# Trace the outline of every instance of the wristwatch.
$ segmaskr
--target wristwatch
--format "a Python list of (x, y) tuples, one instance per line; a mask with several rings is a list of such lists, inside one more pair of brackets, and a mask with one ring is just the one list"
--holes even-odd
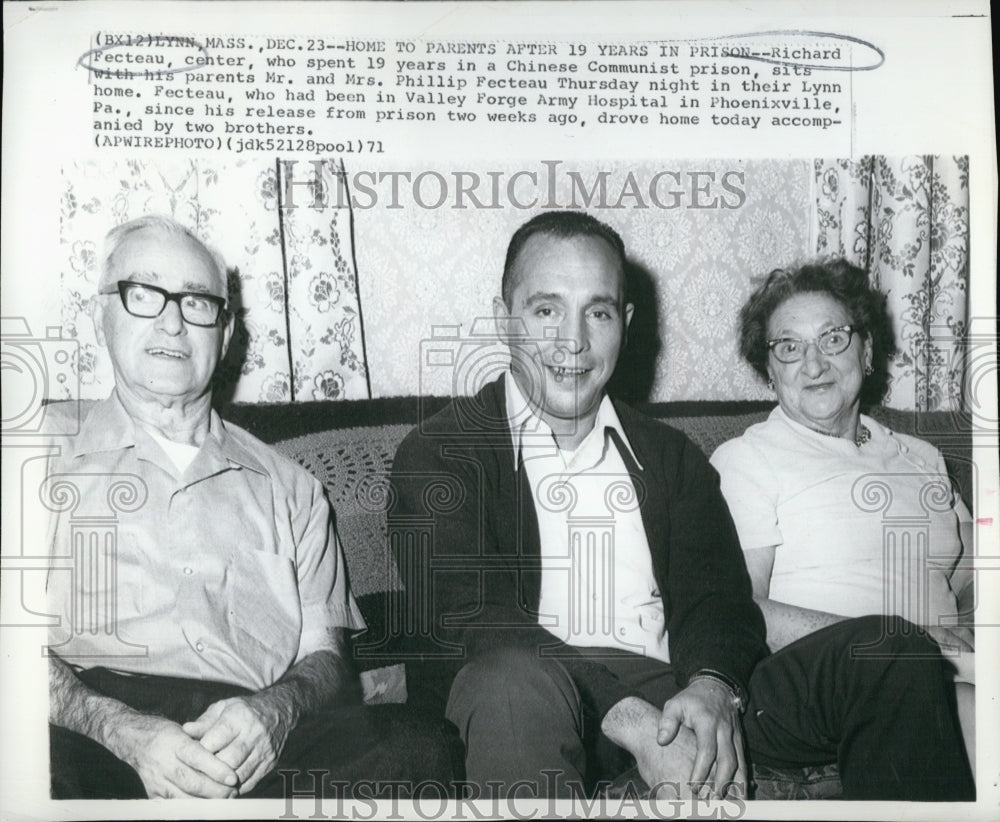
[(712, 679), (726, 686), (731, 692), (734, 706), (740, 715), (744, 714), (748, 703), (746, 691), (739, 682), (732, 677), (713, 669), (702, 668), (698, 670), (690, 677), (689, 682), (697, 678), (707, 678)]

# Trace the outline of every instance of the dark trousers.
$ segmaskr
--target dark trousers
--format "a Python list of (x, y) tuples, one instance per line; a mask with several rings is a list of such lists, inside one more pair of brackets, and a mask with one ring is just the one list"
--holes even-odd
[[(304, 717), (289, 735), (275, 768), (247, 795), (253, 798), (286, 796), (290, 787), (299, 793), (313, 789), (313, 776), (306, 771), (324, 771), (324, 796), (352, 796), (352, 786), (360, 781), (382, 783), (405, 798), (408, 789), (430, 780), (450, 791), (453, 782), (463, 777), (463, 746), (454, 727), (442, 720), (423, 717), (403, 705), (349, 705)], [(52, 798), (146, 798), (145, 790), (137, 772), (95, 741), (60, 727), (50, 726), (50, 765)], [(217, 700), (248, 694), (246, 689), (227, 684), (154, 676), (124, 676), (97, 668), (78, 673), (81, 680), (93, 690), (120, 701), (141, 712), (161, 716), (181, 724), (195, 719)], [(378, 795), (379, 788), (366, 784), (366, 795)], [(290, 770), (296, 773), (281, 776), (279, 770)]]
[[(848, 620), (812, 634), (766, 658), (756, 667), (750, 682), (750, 703), (742, 722), (749, 761), (778, 767), (797, 767), (837, 762), (845, 798), (926, 801), (975, 799), (975, 788), (962, 740), (950, 672), (936, 645), (903, 619), (877, 617)], [(467, 744), (467, 778), (489, 790), (488, 781), (508, 786), (531, 783), (539, 795), (565, 796), (593, 785), (595, 779), (616, 777), (629, 764), (627, 755), (599, 732), (599, 718), (589, 713), (568, 673), (556, 660), (539, 658), (534, 651), (510, 649), (471, 661), (457, 674), (446, 710)], [(670, 665), (623, 651), (608, 658), (605, 649), (596, 649), (607, 667), (636, 694), (659, 707), (680, 689)]]

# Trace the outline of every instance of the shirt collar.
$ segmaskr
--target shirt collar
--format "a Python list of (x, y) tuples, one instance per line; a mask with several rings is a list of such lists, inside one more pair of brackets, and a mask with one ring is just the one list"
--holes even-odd
[[(550, 426), (538, 417), (530, 406), (517, 385), (510, 371), (505, 374), (505, 389), (506, 411), (514, 447), (513, 454), (515, 470), (516, 470), (525, 438), (544, 437), (545, 444), (552, 444), (555, 448), (555, 441)], [(602, 399), (595, 421), (594, 428), (604, 431), (606, 441), (608, 430), (614, 430), (640, 470), (644, 470), (620, 421), (611, 399), (606, 394)]]
[(108, 451), (134, 447), (136, 443), (136, 427), (134, 421), (124, 408), (116, 392), (112, 392), (109, 397), (94, 404), (81, 423), (79, 432), (73, 441), (73, 453), (77, 456), (104, 451)]
[(263, 475), (268, 475), (267, 470), (253, 454), (235, 437), (228, 430), (227, 425), (213, 408), (210, 413), (210, 428), (206, 443), (210, 448), (214, 446), (218, 447), (220, 456), (229, 462), (254, 471)]
[[(124, 406), (115, 390), (107, 399), (97, 402), (82, 422), (74, 444), (74, 452), (76, 456), (136, 447), (140, 441), (152, 441), (141, 429), (137, 431), (137, 425)], [(240, 466), (264, 475), (268, 473), (259, 460), (228, 431), (226, 424), (213, 408), (210, 412), (209, 431), (201, 450), (206, 451), (211, 463), (224, 468), (226, 463)]]
[[(779, 403), (769, 415), (771, 419), (781, 420), (793, 430), (819, 443), (827, 444), (835, 448), (854, 448), (854, 442), (845, 438), (823, 434), (797, 421), (787, 414)], [(891, 436), (892, 432), (867, 415), (859, 413), (859, 425), (863, 425), (868, 428), (871, 433), (886, 436)]]

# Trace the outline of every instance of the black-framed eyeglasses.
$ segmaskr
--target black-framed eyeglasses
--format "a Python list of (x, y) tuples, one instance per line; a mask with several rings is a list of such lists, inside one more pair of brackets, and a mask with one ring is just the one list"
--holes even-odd
[[(171, 292), (153, 285), (129, 280), (119, 280), (117, 284), (117, 292), (126, 311), (131, 315), (144, 318), (154, 318), (160, 315), (169, 301), (177, 302), (183, 320), (188, 324), (203, 327), (211, 327), (216, 325), (225, 309), (226, 303), (225, 299), (214, 295), (201, 292)], [(114, 294), (114, 290), (104, 290), (101, 294)]]
[(845, 352), (850, 345), (855, 329), (850, 324), (829, 329), (817, 337), (806, 340), (789, 337), (776, 338), (767, 341), (768, 348), (778, 361), (787, 364), (798, 362), (803, 359), (809, 345), (815, 343), (822, 354), (829, 356), (835, 356)]

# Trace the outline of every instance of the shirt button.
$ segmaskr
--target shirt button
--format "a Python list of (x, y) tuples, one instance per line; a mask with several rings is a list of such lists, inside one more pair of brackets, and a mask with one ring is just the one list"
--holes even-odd
[(199, 641), (195, 643), (195, 648), (199, 653), (204, 651), (205, 647), (203, 642)]
[(193, 574), (193, 570), (191, 567), (187, 566), (183, 568), (183, 572), (185, 575), (189, 575)]

